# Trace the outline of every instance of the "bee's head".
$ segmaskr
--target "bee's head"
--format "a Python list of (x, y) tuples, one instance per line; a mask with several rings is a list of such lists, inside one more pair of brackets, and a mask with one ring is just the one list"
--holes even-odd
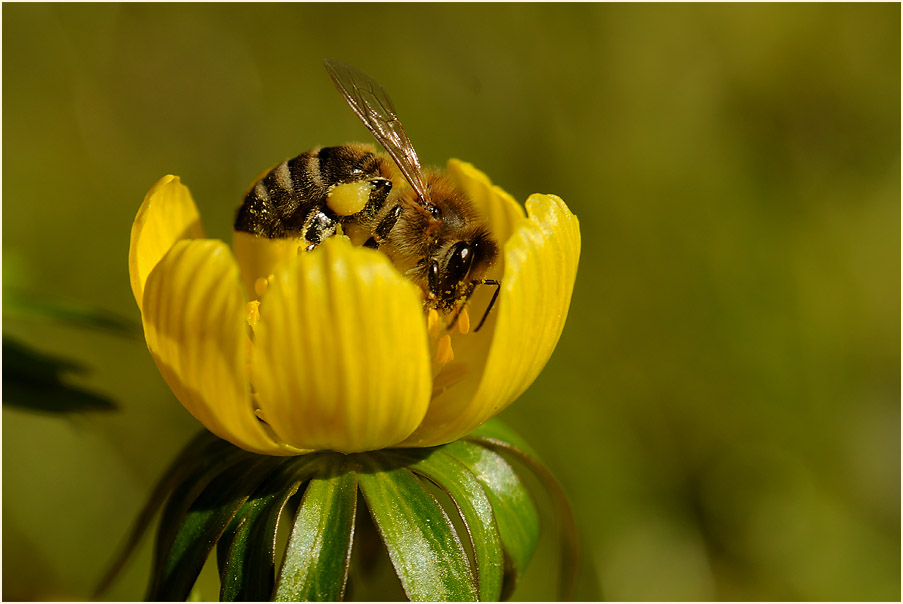
[(433, 257), (429, 266), (428, 285), (430, 293), (449, 304), (460, 298), (462, 287), (475, 280), (479, 280), (493, 262), (498, 254), (498, 246), (485, 229), (479, 229), (464, 239), (456, 241), (442, 247), (438, 254)]

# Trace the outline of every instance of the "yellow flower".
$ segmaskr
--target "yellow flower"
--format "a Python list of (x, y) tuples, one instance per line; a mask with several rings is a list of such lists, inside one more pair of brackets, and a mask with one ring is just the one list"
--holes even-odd
[[(147, 345), (159, 369), (180, 402), (214, 434), (250, 451), (274, 455), (294, 455), (322, 449), (350, 453), (393, 447), (433, 446), (450, 442), (472, 431), (520, 396), (541, 371), (558, 341), (568, 312), (580, 252), (579, 224), (562, 200), (552, 195), (533, 195), (526, 201), (526, 211), (471, 164), (450, 160), (449, 174), (485, 214), (503, 253), (487, 277), (501, 280), (501, 291), (484, 327), (474, 334), (465, 311), (452, 327), (445, 325), (451, 318), (423, 312), (422, 293), (378, 251), (352, 246), (345, 237), (335, 236), (308, 253), (298, 253), (297, 241), (263, 239), (236, 232), (231, 250), (224, 242), (205, 238), (194, 201), (177, 176), (165, 176), (150, 189), (132, 226), (129, 261), (131, 285), (142, 316)], [(479, 319), (487, 307), (494, 287), (478, 287), (468, 306)]]

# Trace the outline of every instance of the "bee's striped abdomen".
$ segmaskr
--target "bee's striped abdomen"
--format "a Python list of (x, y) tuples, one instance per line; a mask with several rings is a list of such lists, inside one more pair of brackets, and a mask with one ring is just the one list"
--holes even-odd
[[(331, 235), (335, 230), (335, 225), (348, 217), (338, 217), (327, 207), (327, 197), (331, 188), (338, 184), (384, 177), (382, 162), (368, 145), (346, 145), (313, 149), (278, 165), (252, 186), (237, 214), (234, 226), (235, 230), (269, 238), (296, 237), (302, 236), (311, 243), (320, 243), (323, 237)], [(361, 213), (374, 213), (385, 202), (385, 194), (371, 197), (371, 202)]]

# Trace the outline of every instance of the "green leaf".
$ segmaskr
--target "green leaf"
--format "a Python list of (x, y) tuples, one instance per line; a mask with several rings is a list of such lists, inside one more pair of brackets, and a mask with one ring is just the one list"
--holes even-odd
[(3, 404), (34, 411), (57, 413), (91, 411), (110, 411), (116, 409), (116, 404), (106, 397), (65, 383), (63, 379), (65, 373), (75, 372), (82, 373), (86, 372), (86, 368), (71, 360), (42, 353), (19, 341), (3, 334), (2, 341), (3, 371)]
[(289, 459), (245, 502), (219, 544), (221, 590), (220, 597), (221, 601), (261, 601), (270, 599), (274, 588), (276, 532), (282, 512), (290, 498), (298, 491), (302, 483), (318, 470), (321, 455), (315, 453), (306, 456)]
[(491, 503), (498, 525), (499, 533), (514, 576), (504, 585), (503, 598), (507, 598), (513, 590), (517, 580), (524, 572), (538, 544), (540, 524), (538, 511), (531, 495), (514, 470), (498, 453), (466, 441), (457, 441), (444, 446), (442, 450), (463, 464), (472, 472), (485, 489)]
[(526, 440), (506, 424), (497, 418), (492, 418), (465, 437), (468, 440), (474, 440), (474, 437), (478, 437), (482, 440), (490, 440), (497, 441), (509, 449), (513, 448), (521, 451), (538, 460), (539, 457)]
[(477, 572), (480, 601), (498, 601), (501, 595), (504, 563), (504, 556), (499, 531), (490, 500), (481, 484), (465, 465), (445, 452), (442, 448), (436, 448), (426, 457), (418, 460), (414, 457), (410, 458), (408, 467), (414, 472), (427, 478), (448, 494), (458, 510), (467, 529), (474, 554)]
[(172, 600), (186, 600), (212, 549), (237, 512), (252, 492), (267, 475), (267, 465), (272, 470), (274, 459), (255, 455), (244, 459), (215, 478), (191, 506), (180, 525), (166, 559), (161, 577), (154, 594), (154, 599)]
[(38, 294), (4, 286), (3, 291), (3, 311), (4, 319), (34, 318), (57, 321), (77, 326), (102, 330), (118, 335), (139, 339), (142, 337), (142, 329), (139, 323), (106, 310), (81, 302)]
[[(165, 505), (158, 529), (150, 587), (147, 599), (152, 600), (163, 598), (160, 592), (162, 584), (169, 583), (168, 575), (171, 571), (169, 559), (183, 522), (192, 506), (210, 484), (224, 471), (246, 459), (250, 454), (224, 441), (217, 439), (212, 441), (202, 450), (196, 451), (196, 455), (192, 458), (183, 457), (182, 463), (191, 468), (182, 478)], [(176, 599), (185, 599), (188, 594), (187, 590), (184, 595)]]
[[(260, 520), (268, 515), (272, 506), (279, 500), (279, 511), (296, 491), (302, 481), (290, 482), (275, 490), (268, 488), (247, 500), (237, 513), (217, 545), (217, 556), (220, 578), (220, 601), (260, 601), (268, 599), (272, 591), (272, 579), (274, 564), (272, 547), (268, 557), (265, 541), (275, 540), (276, 525), (272, 526), (270, 532), (266, 526), (266, 522)], [(263, 543), (262, 551), (250, 547), (251, 541)], [(284, 490), (289, 490), (283, 499)]]
[(296, 515), (277, 583), (274, 601), (340, 601), (343, 597), (348, 575), (356, 512), (357, 492), (357, 476), (355, 472), (338, 468), (339, 472), (313, 478), (305, 491), (301, 505)]
[(561, 555), (559, 561), (559, 594), (558, 599), (563, 601), (572, 600), (576, 587), (577, 575), (579, 567), (580, 550), (576, 524), (571, 507), (563, 490), (555, 477), (542, 463), (526, 442), (512, 430), (498, 420), (494, 420), (464, 438), (477, 445), (509, 454), (528, 467), (539, 480), (552, 500), (557, 521)]
[(450, 520), (434, 497), (409, 470), (392, 462), (390, 457), (371, 454), (358, 457), (366, 469), (358, 475), (360, 487), (373, 519), (387, 549), (391, 560), (407, 596), (411, 601), (475, 601), (478, 595), (467, 555)]

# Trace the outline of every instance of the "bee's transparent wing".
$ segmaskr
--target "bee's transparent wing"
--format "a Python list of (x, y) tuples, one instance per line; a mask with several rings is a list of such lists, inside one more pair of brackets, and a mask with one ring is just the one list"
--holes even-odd
[(386, 150), (395, 162), (406, 179), (417, 193), (424, 207), (431, 205), (427, 189), (421, 174), (421, 164), (411, 142), (398, 118), (389, 95), (380, 84), (362, 72), (349, 65), (333, 59), (325, 59), (324, 63), (329, 74), (339, 91), (357, 115)]

